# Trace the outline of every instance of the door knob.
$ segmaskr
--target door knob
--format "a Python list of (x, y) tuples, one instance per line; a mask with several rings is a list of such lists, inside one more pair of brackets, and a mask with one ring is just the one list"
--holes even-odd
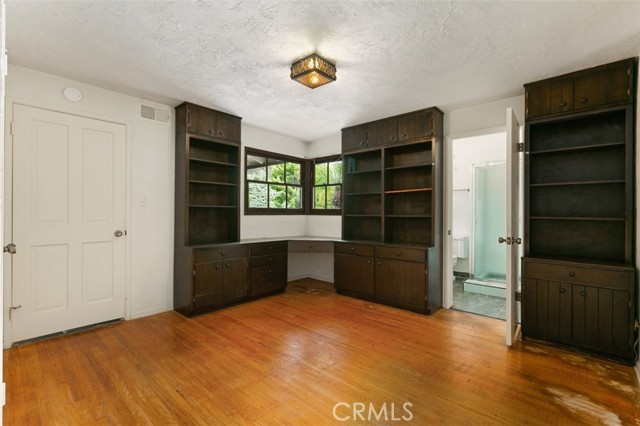
[(512, 238), (510, 237), (506, 237), (506, 239), (502, 237), (499, 237), (498, 240), (499, 243), (501, 244), (506, 242), (507, 245), (511, 245), (512, 243)]
[(123, 231), (119, 230), (117, 230), (114, 232), (114, 236), (117, 237), (121, 237), (123, 235)]

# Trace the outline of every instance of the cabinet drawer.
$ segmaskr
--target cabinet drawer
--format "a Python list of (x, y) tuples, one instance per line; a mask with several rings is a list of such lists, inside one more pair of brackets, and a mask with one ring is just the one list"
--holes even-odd
[(284, 263), (286, 263), (287, 259), (287, 253), (276, 253), (259, 256), (251, 256), (251, 267), (253, 268)]
[(392, 259), (409, 261), (418, 262), (426, 262), (426, 251), (419, 249), (412, 249), (399, 247), (377, 246), (375, 251), (376, 257)]
[(275, 277), (281, 275), (286, 275), (286, 264), (280, 263), (282, 264), (263, 266), (264, 267), (251, 268), (251, 279), (252, 281)]
[(333, 253), (333, 242), (329, 241), (299, 241), (291, 240), (288, 244), (288, 248), (289, 252), (306, 253)]
[(255, 243), (251, 245), (251, 255), (254, 256), (264, 255), (272, 253), (282, 252), (286, 253), (287, 249), (287, 241), (274, 241), (276, 242)]
[(285, 288), (287, 283), (286, 280), (286, 276), (283, 275), (279, 276), (250, 282), (249, 296), (255, 296), (268, 293), (275, 291), (281, 290)]
[(201, 263), (225, 259), (244, 257), (248, 257), (249, 253), (249, 248), (245, 245), (229, 245), (227, 246), (220, 246), (205, 248), (194, 249), (193, 251), (194, 263)]
[(359, 244), (343, 243), (335, 243), (335, 252), (345, 254), (351, 254), (363, 256), (374, 256), (374, 246), (370, 245)]
[(583, 284), (613, 289), (628, 290), (633, 281), (633, 272), (625, 269), (589, 267), (578, 266), (571, 264), (549, 263), (523, 260), (523, 277), (534, 279)]

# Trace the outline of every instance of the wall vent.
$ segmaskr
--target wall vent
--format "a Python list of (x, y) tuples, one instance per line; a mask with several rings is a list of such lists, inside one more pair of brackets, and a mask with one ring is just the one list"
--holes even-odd
[(165, 123), (169, 123), (170, 115), (168, 111), (143, 104), (141, 107), (141, 118), (160, 122)]

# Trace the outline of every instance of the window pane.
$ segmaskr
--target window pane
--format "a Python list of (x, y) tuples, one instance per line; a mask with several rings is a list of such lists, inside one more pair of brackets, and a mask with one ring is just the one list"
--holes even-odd
[(336, 185), (334, 186), (330, 186), (326, 187), (327, 189), (327, 209), (341, 209), (341, 185)]
[(301, 173), (301, 165), (298, 163), (294, 163), (288, 162), (286, 168), (286, 182), (290, 184), (301, 184), (301, 179), (300, 177)]
[(262, 167), (247, 169), (247, 173), (246, 178), (247, 180), (266, 181), (266, 167), (262, 166), (264, 167)]
[(302, 208), (301, 187), (287, 187), (287, 209), (298, 209)]
[(248, 204), (250, 208), (267, 208), (267, 185), (258, 183), (248, 183)]
[(323, 185), (327, 184), (327, 163), (321, 163), (315, 165), (314, 172), (315, 180), (314, 184), (317, 185)]
[(325, 209), (326, 207), (326, 199), (325, 197), (326, 193), (326, 189), (325, 185), (320, 187), (315, 187), (313, 188), (314, 192), (314, 204), (313, 208), (316, 209)]
[(270, 159), (268, 161), (268, 181), (271, 182), (284, 183), (285, 172), (284, 168), (286, 163), (282, 160)]
[(285, 186), (281, 185), (269, 185), (269, 208), (285, 208), (286, 198)]
[(328, 163), (329, 171), (328, 182), (326, 183), (333, 184), (337, 184), (342, 183), (342, 161), (336, 161)]

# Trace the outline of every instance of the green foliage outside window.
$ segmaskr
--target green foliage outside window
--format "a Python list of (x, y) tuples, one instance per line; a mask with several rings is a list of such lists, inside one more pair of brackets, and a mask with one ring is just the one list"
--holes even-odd
[(301, 163), (281, 159), (265, 157), (254, 155), (247, 155), (247, 165), (246, 176), (248, 183), (248, 207), (263, 209), (303, 209), (301, 184), (302, 180), (302, 167)]

